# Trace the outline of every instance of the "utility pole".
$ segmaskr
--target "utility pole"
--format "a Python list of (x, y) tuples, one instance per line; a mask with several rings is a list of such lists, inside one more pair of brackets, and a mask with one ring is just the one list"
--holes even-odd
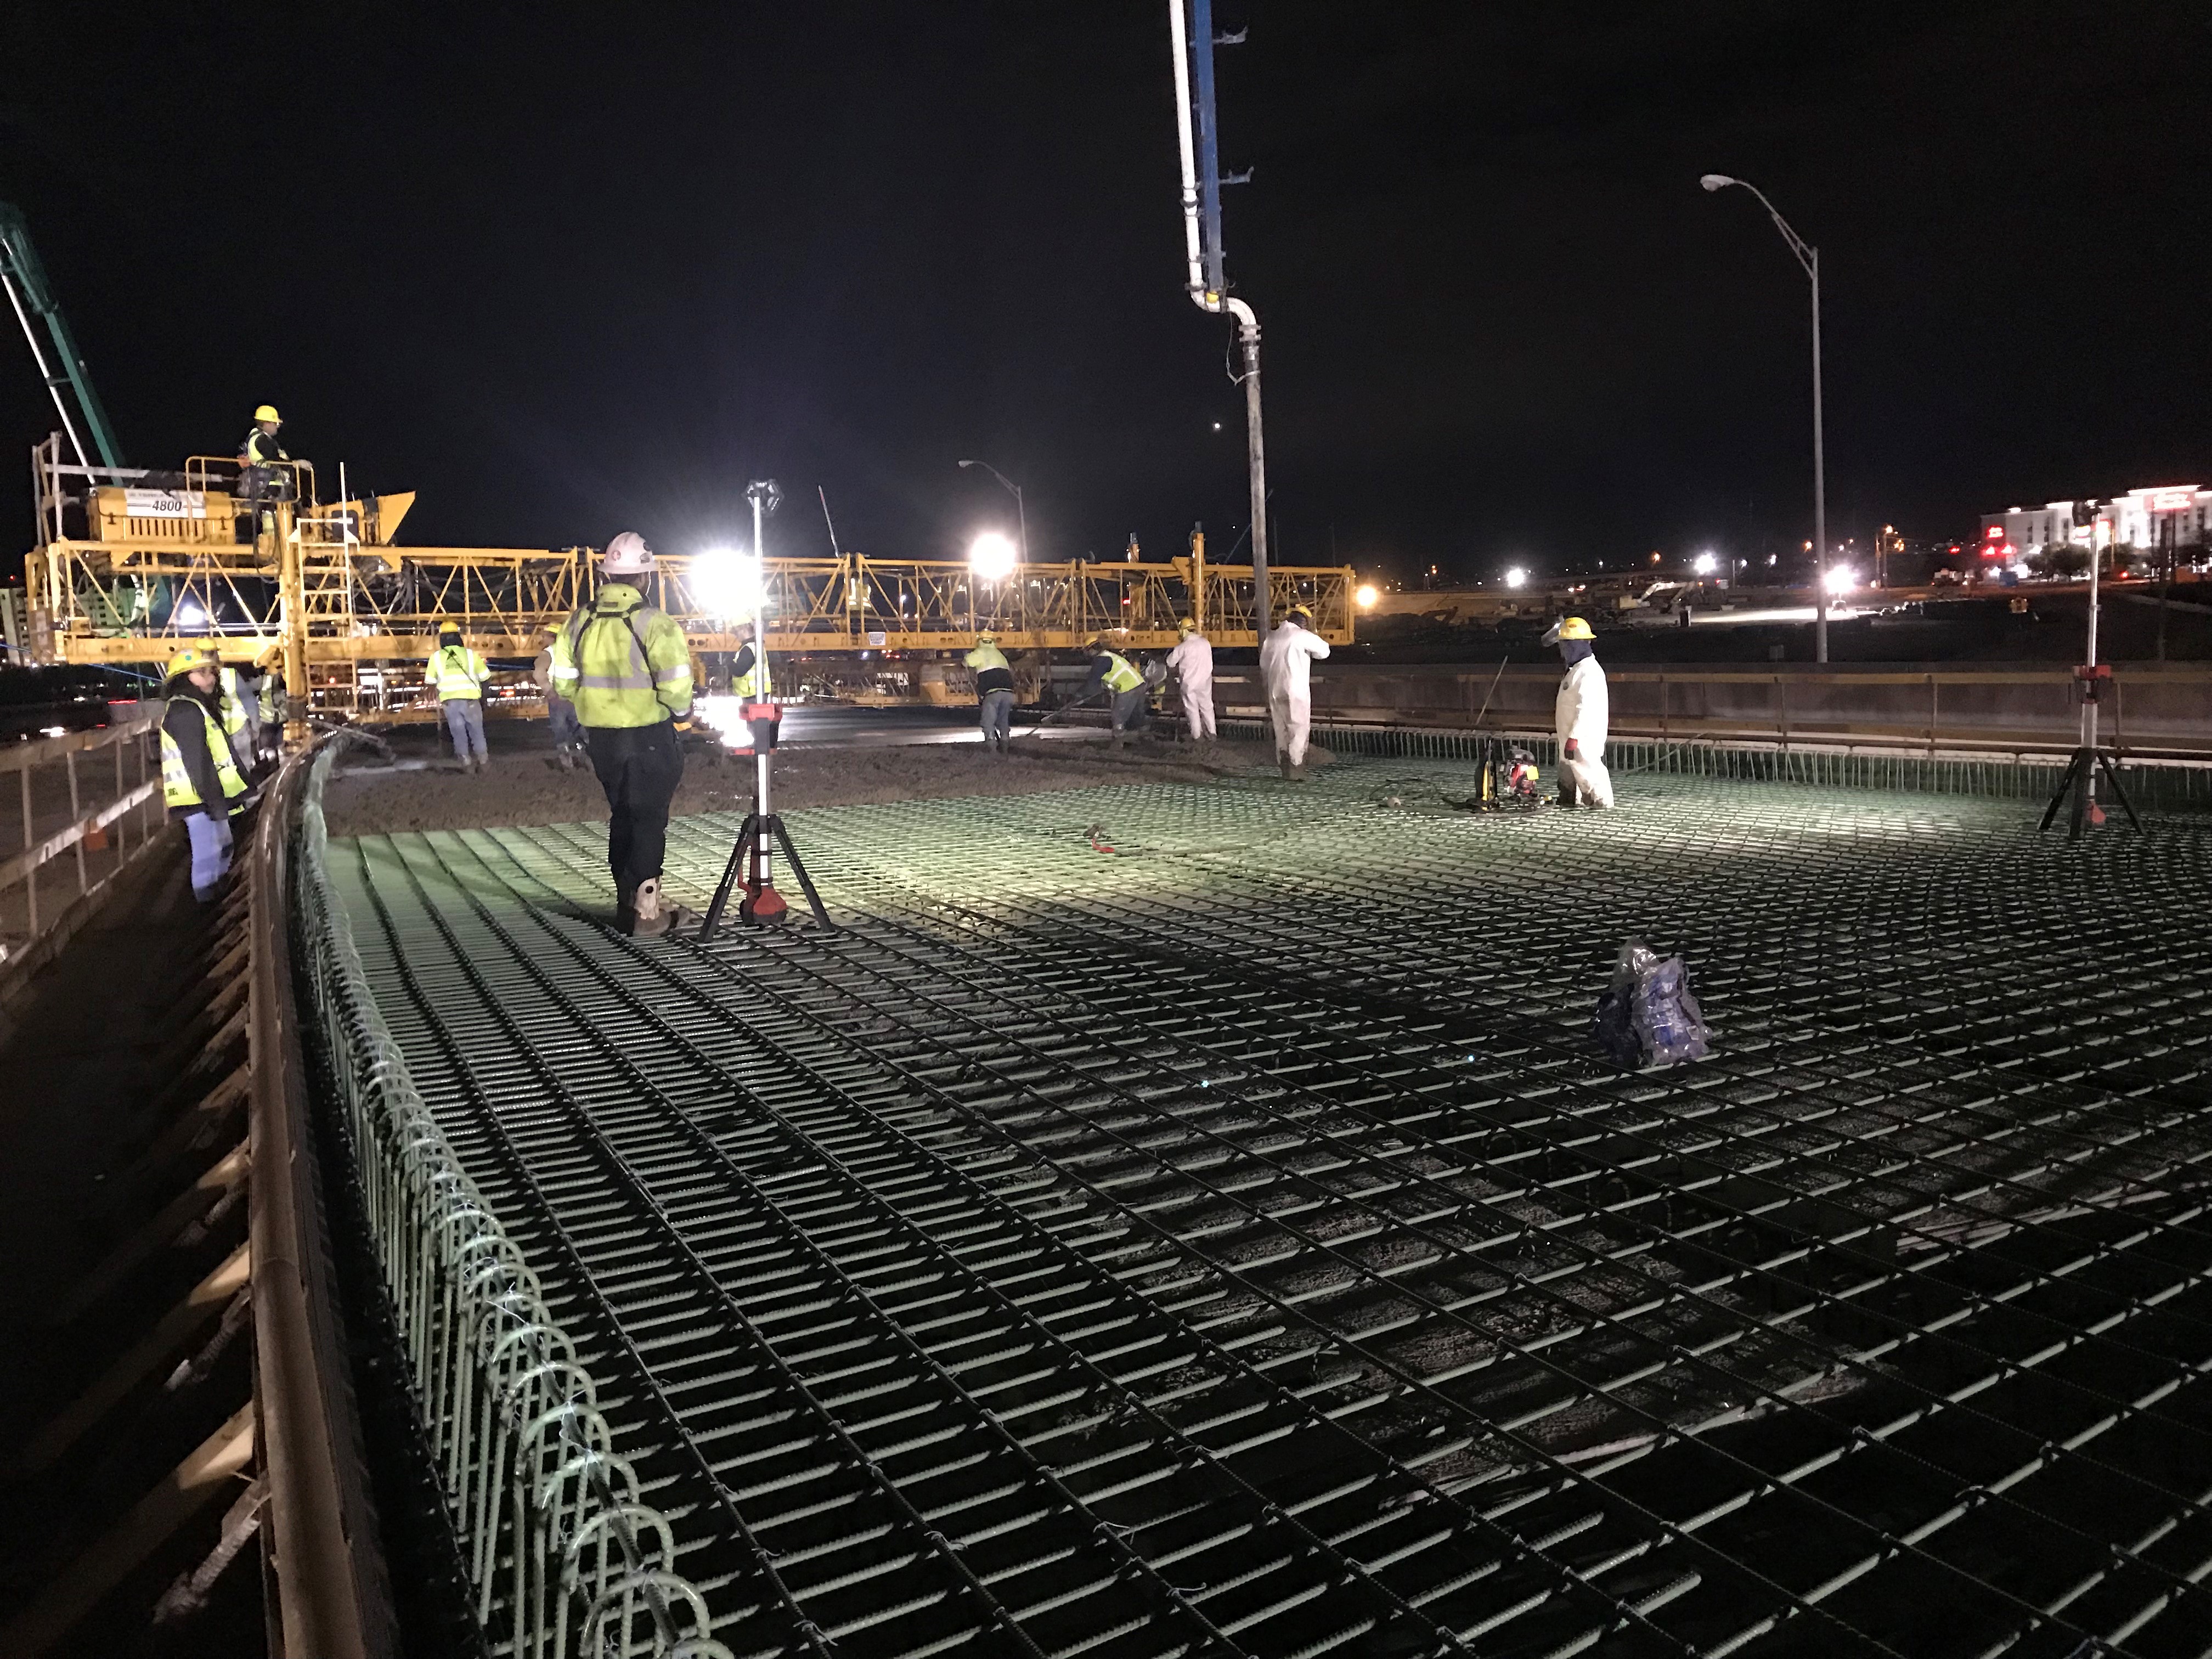
[(1178, 134), (1187, 260), (1186, 289), (1194, 302), (1209, 313), (1232, 315), (1238, 324), (1248, 424), (1248, 463), (1255, 635), (1264, 641), (1272, 619), (1267, 558), (1267, 497), (1262, 418), (1259, 323), (1250, 305), (1227, 295), (1220, 210), (1218, 133), (1211, 0), (1190, 0), (1194, 33), (1186, 29), (1183, 0), (1168, 0), (1179, 120)]

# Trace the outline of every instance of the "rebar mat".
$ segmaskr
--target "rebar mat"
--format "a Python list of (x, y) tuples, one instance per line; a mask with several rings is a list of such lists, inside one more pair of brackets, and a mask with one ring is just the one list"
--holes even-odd
[[(1461, 812), (1471, 768), (1406, 760), (1342, 762), (1304, 787), (1259, 779), (797, 812), (793, 832), (843, 931), (728, 929), (710, 945), (613, 937), (599, 825), (408, 836), (332, 845), (331, 860), (382, 1011), (459, 1153), (539, 1273), (730, 1647), (740, 1653), (1077, 1655), (2200, 1655), (2212, 1650), (2212, 1138), (2204, 1113), (2212, 962), (2212, 823), (2169, 817), (2069, 847), (2021, 802), (1642, 776), (1616, 812)], [(1627, 1074), (1599, 1059), (1589, 1017), (1626, 936), (1686, 955), (1717, 1040), (1710, 1061)], [(738, 826), (717, 814), (672, 827), (669, 886), (701, 902)]]

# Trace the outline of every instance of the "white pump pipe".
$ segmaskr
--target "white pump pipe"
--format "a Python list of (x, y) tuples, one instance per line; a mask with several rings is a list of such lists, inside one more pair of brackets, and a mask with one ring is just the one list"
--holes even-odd
[(1188, 33), (1183, 0), (1169, 0), (1178, 118), (1178, 142), (1187, 261), (1186, 291), (1200, 309), (1212, 314), (1228, 313), (1237, 319), (1244, 362), (1243, 383), (1247, 403), (1252, 561), (1255, 590), (1254, 611), (1256, 637), (1264, 641), (1272, 621), (1267, 558), (1267, 496), (1260, 376), (1260, 329), (1254, 309), (1242, 300), (1208, 291), (1202, 254), (1189, 67)]

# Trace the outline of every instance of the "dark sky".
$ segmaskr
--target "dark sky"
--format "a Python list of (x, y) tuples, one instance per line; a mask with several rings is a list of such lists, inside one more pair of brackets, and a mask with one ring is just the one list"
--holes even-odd
[[(112, 9), (27, 0), (0, 19), (0, 197), (24, 208), (133, 464), (234, 450), (258, 400), (283, 408), (290, 449), (378, 489), (422, 492), (404, 539), (510, 546), (599, 543), (626, 526), (677, 552), (732, 534), (749, 477), (777, 476), (791, 501), (770, 529), (772, 551), (826, 552), (815, 486), (825, 485), (845, 544), (885, 556), (944, 554), (1011, 505), (957, 458), (982, 456), (1025, 484), (1037, 556), (1115, 555), (1132, 532), (1162, 557), (1202, 518), (1221, 552), (1244, 520), (1242, 398), (1223, 373), (1229, 330), (1183, 297), (1166, 8), (1156, 0), (600, 7), (209, 7)], [(1966, 534), (1980, 508), (2159, 482), (2210, 482), (2212, 4), (2008, 0), (1588, 5), (1220, 0), (1219, 25), (1251, 33), (1220, 54), (1224, 167), (1256, 170), (1226, 196), (1230, 277), (1263, 321), (1278, 557), (1456, 571), (1800, 538), (1810, 531), (1806, 281), (1752, 198), (1698, 189), (1709, 169), (1756, 180), (1824, 256), (1833, 533)], [(0, 447), (15, 457), (52, 426), (22, 347), (0, 336)], [(0, 459), (0, 520), (10, 559), (29, 525), (21, 460)]]

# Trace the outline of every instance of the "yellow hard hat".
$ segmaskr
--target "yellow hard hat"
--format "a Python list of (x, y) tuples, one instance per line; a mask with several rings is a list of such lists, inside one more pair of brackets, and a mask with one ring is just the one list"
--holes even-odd
[(219, 659), (213, 651), (199, 647), (191, 647), (180, 650), (173, 655), (167, 665), (167, 678), (174, 678), (189, 673), (201, 667), (219, 666)]
[(257, 407), (253, 413), (252, 418), (256, 422), (269, 422), (282, 423), (282, 418), (276, 409), (271, 405), (264, 404)]
[(1294, 604), (1289, 610), (1288, 615), (1303, 617), (1309, 622), (1312, 621), (1313, 612), (1310, 607), (1304, 604)]
[(1569, 617), (1563, 619), (1553, 631), (1553, 638), (1557, 641), (1594, 641), (1594, 633), (1589, 623), (1580, 617)]
[(977, 634), (978, 645), (995, 644), (997, 636), (994, 632), (986, 631)]
[(441, 635), (451, 635), (459, 637), (462, 630), (458, 623), (450, 620), (441, 623), (438, 631)]
[(1186, 616), (1178, 620), (1178, 629), (1185, 632), (1194, 632), (1198, 630), (1194, 617)]
[(1103, 649), (1105, 645), (1102, 635), (1093, 635), (1085, 641), (1083, 648), (1096, 650)]

